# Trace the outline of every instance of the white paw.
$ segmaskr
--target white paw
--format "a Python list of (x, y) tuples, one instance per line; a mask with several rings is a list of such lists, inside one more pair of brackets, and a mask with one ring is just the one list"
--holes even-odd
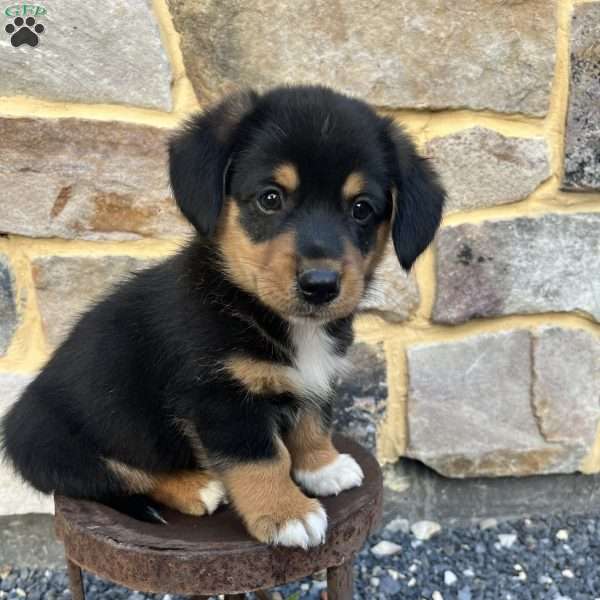
[(294, 470), (294, 476), (296, 480), (303, 488), (309, 492), (319, 496), (325, 496), (336, 495), (345, 490), (360, 486), (362, 483), (364, 476), (361, 468), (354, 458), (348, 454), (340, 454), (333, 462), (315, 471), (299, 470)]
[(216, 510), (221, 503), (226, 503), (227, 501), (225, 487), (221, 481), (214, 479), (209, 482), (206, 486), (202, 487), (199, 491), (200, 498), (206, 508), (206, 513), (211, 514)]
[(302, 520), (298, 519), (290, 519), (277, 529), (271, 541), (272, 544), (293, 547), (300, 547), (304, 549), (322, 544), (325, 540), (327, 525), (327, 516), (323, 507), (319, 506), (316, 510), (308, 513)]

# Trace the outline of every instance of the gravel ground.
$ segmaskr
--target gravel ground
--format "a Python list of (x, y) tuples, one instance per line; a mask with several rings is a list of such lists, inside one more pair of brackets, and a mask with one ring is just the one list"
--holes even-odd
[[(431, 535), (432, 526), (414, 524), (410, 531), (406, 521), (397, 519), (366, 545), (356, 564), (356, 600), (400, 599), (463, 600), (600, 600), (600, 518), (595, 516), (577, 517), (565, 516), (529, 519), (501, 524), (489, 519), (472, 528), (443, 529), (428, 539), (417, 539)], [(0, 598), (16, 599), (47, 600), (70, 597), (65, 571), (0, 567)], [(128, 600), (144, 600), (148, 598), (167, 600), (184, 600), (177, 596), (163, 595), (149, 596), (108, 584), (93, 577), (86, 576), (87, 599)], [(319, 600), (326, 598), (323, 577), (279, 588), (273, 595), (274, 599)]]

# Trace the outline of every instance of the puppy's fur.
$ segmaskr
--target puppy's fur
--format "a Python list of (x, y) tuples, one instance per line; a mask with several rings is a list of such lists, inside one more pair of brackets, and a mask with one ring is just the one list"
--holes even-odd
[(233, 96), (188, 123), (170, 142), (170, 176), (177, 204), (199, 233), (194, 241), (170, 260), (133, 276), (83, 316), (3, 421), (3, 448), (23, 477), (41, 491), (104, 501), (116, 505), (143, 495), (184, 512), (197, 515), (212, 512), (227, 495), (253, 535), (264, 542), (306, 547), (320, 543), (326, 534), (326, 516), (318, 500), (305, 496), (299, 486), (316, 495), (333, 494), (362, 483), (362, 471), (350, 456), (340, 455), (331, 442), (332, 382), (344, 365), (344, 356), (352, 340), (352, 317), (370, 282), (390, 233), (402, 268), (408, 270), (433, 237), (440, 220), (444, 194), (430, 165), (418, 156), (411, 141), (388, 120), (377, 116), (366, 104), (320, 87), (279, 88), (260, 96), (252, 92)]

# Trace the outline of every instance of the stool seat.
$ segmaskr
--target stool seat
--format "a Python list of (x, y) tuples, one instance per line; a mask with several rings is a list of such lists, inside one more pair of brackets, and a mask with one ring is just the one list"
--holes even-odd
[(351, 454), (363, 469), (366, 478), (360, 487), (346, 491), (334, 497), (320, 498), (327, 512), (329, 523), (326, 541), (323, 545), (307, 550), (268, 546), (250, 537), (238, 515), (228, 506), (221, 507), (211, 516), (195, 517), (165, 509), (162, 513), (169, 525), (140, 522), (99, 503), (55, 496), (55, 524), (58, 537), (63, 542), (71, 576), (74, 567), (87, 570), (103, 578), (136, 590), (152, 593), (173, 593), (190, 595), (238, 594), (277, 586), (312, 574), (317, 571), (350, 565), (354, 556), (380, 522), (382, 507), (382, 475), (378, 463), (370, 453), (355, 442), (341, 436), (334, 436), (334, 443), (339, 451)]

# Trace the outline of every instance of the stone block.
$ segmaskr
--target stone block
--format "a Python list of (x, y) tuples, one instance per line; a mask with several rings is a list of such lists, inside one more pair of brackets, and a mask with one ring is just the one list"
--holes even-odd
[(584, 330), (542, 326), (534, 331), (516, 330), (482, 334), (458, 341), (415, 345), (407, 350), (409, 382), (408, 403), (408, 456), (416, 458), (446, 477), (498, 476), (519, 476), (548, 473), (571, 473), (577, 471), (594, 444), (600, 413), (600, 338)]
[(571, 36), (570, 62), (569, 104), (566, 129), (563, 189), (575, 191), (589, 191), (600, 190), (600, 9), (600, 2), (591, 2), (575, 6), (572, 19)]
[(433, 318), (438, 323), (461, 323), (475, 318), (519, 314), (580, 311), (598, 320), (600, 316), (600, 213), (580, 213), (576, 214), (547, 214), (542, 216), (493, 221), (442, 228), (437, 237), (437, 287)]
[(556, 22), (554, 2), (543, 0), (505, 3), (494, 0), (458, 0), (453, 2), (390, 0), (374, 3), (363, 0), (348, 0), (343, 3), (307, 2), (290, 5), (276, 0), (259, 0), (250, 7), (234, 0), (197, 2), (168, 0), (175, 26), (181, 36), (181, 45), (187, 72), (200, 100), (214, 100), (230, 89), (251, 86), (263, 90), (277, 84), (303, 82), (327, 84), (379, 106), (424, 109), (469, 108), (540, 116), (546, 114), (554, 71)]
[(427, 144), (426, 153), (433, 159), (433, 163), (440, 174), (448, 195), (446, 207), (446, 212), (462, 211), (516, 202), (525, 198), (537, 188), (550, 174), (550, 159), (548, 146), (544, 138), (530, 138), (508, 137), (489, 129), (481, 127), (474, 127), (445, 136), (432, 139)]
[(11, 46), (10, 37), (4, 31), (5, 24), (15, 20), (3, 15), (2, 34), (0, 38), (0, 96), (31, 96), (58, 101), (93, 103), (126, 104), (165, 110), (171, 110), (170, 86), (172, 81), (170, 65), (161, 43), (159, 29), (148, 0), (133, 3), (126, 0), (111, 0), (101, 4), (71, 0), (59, 0), (61, 2), (45, 4), (46, 14), (33, 17), (45, 29), (38, 37), (39, 41), (35, 48), (26, 43), (17, 47)]
[(0, 118), (0, 152), (5, 166), (0, 173), (0, 187), (3, 191), (0, 201), (0, 231), (33, 237), (51, 237), (97, 239), (134, 239), (142, 236), (175, 237), (186, 235), (191, 229), (177, 208), (170, 192), (167, 173), (166, 142), (169, 130), (121, 122), (65, 119)]
[(358, 342), (351, 347), (349, 354), (351, 366), (347, 374), (337, 382), (337, 392), (334, 404), (334, 426), (336, 430), (351, 437), (363, 445), (373, 450), (376, 446), (377, 429), (385, 415), (387, 396), (387, 370), (383, 344), (372, 345), (364, 342)]
[(36, 290), (37, 299), (47, 339), (51, 346), (56, 346), (66, 335), (76, 320), (92, 303), (105, 295), (119, 282), (125, 278), (132, 272), (151, 265), (153, 261), (126, 256), (110, 255), (96, 256), (46, 256), (35, 258), (32, 262), (33, 277)]

